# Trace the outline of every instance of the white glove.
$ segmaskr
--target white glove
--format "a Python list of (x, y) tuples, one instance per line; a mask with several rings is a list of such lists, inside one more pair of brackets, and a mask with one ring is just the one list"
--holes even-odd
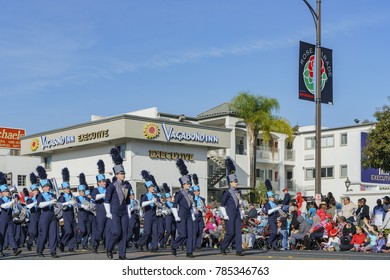
[(127, 206), (128, 213), (128, 217), (131, 218), (131, 213), (132, 209), (130, 205)]
[(281, 206), (278, 206), (272, 209), (268, 210), (268, 215), (272, 214), (272, 213), (281, 209)]
[(223, 216), (224, 221), (225, 220), (229, 220), (229, 218), (227, 214), (226, 209), (225, 207), (220, 207), (220, 210)]
[(106, 217), (110, 219), (112, 219), (111, 208), (110, 204), (108, 203), (104, 203), (104, 207), (106, 211)]
[(67, 206), (67, 205), (71, 204), (71, 201), (66, 202), (62, 203), (63, 206)]
[(146, 201), (142, 202), (142, 207), (144, 207), (156, 202), (157, 201), (156, 198), (154, 198), (150, 201)]
[(40, 208), (44, 208), (55, 203), (56, 201), (57, 200), (52, 200), (48, 202), (42, 202), (37, 206)]
[(153, 203), (157, 202), (157, 198), (154, 197), (152, 200)]
[(30, 209), (35, 206), (36, 206), (37, 202), (36, 201), (34, 202), (25, 206), (29, 209)]
[(105, 197), (105, 194), (97, 194), (95, 198), (95, 200), (99, 200)]
[(9, 209), (8, 208), (13, 206), (14, 202), (13, 199), (12, 201), (5, 203), (1, 205), (1, 208), (5, 209)]
[(178, 217), (178, 212), (177, 208), (171, 208), (173, 214), (176, 222), (180, 222), (181, 220), (179, 216)]
[(193, 212), (191, 215), (193, 221), (197, 220), (196, 219), (195, 214)]

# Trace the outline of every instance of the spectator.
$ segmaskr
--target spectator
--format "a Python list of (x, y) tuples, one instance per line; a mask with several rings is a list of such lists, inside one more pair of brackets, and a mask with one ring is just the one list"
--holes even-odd
[(341, 215), (345, 217), (347, 220), (349, 217), (353, 217), (356, 210), (358, 208), (357, 205), (352, 202), (351, 202), (349, 197), (344, 197), (343, 202), (342, 210)]
[(356, 232), (356, 228), (354, 224), (354, 219), (353, 217), (349, 217), (346, 221), (347, 224), (344, 226), (340, 240), (342, 245), (345, 245), (351, 242), (353, 236)]
[(300, 215), (300, 209), (302, 206), (302, 196), (301, 192), (297, 192), (297, 195), (295, 199), (295, 204), (297, 204), (298, 208), (298, 215)]
[(317, 210), (314, 202), (310, 202), (309, 207), (308, 213), (307, 214), (306, 220), (311, 226), (313, 223), (313, 218), (315, 215)]
[(382, 198), (383, 202), (383, 207), (387, 213), (388, 206), (390, 206), (390, 197), (388, 196), (386, 196)]
[(363, 219), (365, 218), (370, 219), (369, 212), (369, 207), (370, 206), (366, 205), (366, 199), (364, 198), (362, 198), (358, 200), (358, 208), (356, 211), (356, 219), (358, 226), (363, 226), (364, 224)]
[[(387, 209), (384, 210), (387, 210), (384, 220), (382, 224), (379, 228), (384, 231), (385, 236), (388, 236), (386, 235), (390, 234), (390, 206), (387, 206)], [(390, 242), (390, 240), (387, 241)]]
[(346, 251), (348, 250), (353, 251), (357, 251), (360, 247), (360, 246), (364, 244), (364, 240), (366, 239), (366, 235), (363, 232), (362, 228), (358, 226), (357, 228), (356, 226), (356, 232), (353, 236), (352, 239), (349, 244), (344, 244), (346, 245), (341, 244), (340, 246), (340, 250), (342, 251)]
[(306, 219), (307, 213), (307, 199), (306, 197), (302, 197), (302, 204), (300, 209), (299, 209), (301, 214), (299, 215), (302, 216)]
[(331, 215), (333, 219), (334, 216), (335, 217), (337, 211), (336, 206), (336, 202), (332, 200), (328, 205), (328, 210), (327, 208), (326, 213)]
[(282, 241), (282, 247), (279, 249), (282, 250), (287, 250), (289, 249), (288, 242), (288, 238), (287, 221), (287, 217), (285, 216), (281, 216), (278, 221), (278, 227), (280, 228), (279, 232), (281, 241)]
[(256, 208), (255, 208), (253, 203), (250, 203), (249, 207), (250, 209), (248, 213), (248, 219), (252, 219), (250, 218), (256, 219), (258, 215), (257, 212)]
[(341, 238), (343, 235), (343, 230), (346, 225), (347, 225), (346, 218), (343, 216), (341, 216), (337, 218), (337, 226), (336, 228), (338, 232), (338, 236)]
[(292, 233), (290, 237), (291, 247), (291, 249), (295, 249), (298, 240), (303, 240), (303, 239), (308, 233), (310, 229), (310, 224), (301, 216), (300, 215), (297, 219), (297, 220), (299, 224), (299, 231), (296, 233)]
[(282, 204), (283, 206), (282, 205), (282, 210), (287, 213), (289, 210), (289, 208), (291, 200), (291, 195), (289, 193), (287, 188), (284, 188), (283, 191), (284, 196)]
[(335, 251), (339, 252), (340, 250), (340, 240), (336, 233), (338, 233), (336, 228), (333, 228), (331, 231), (330, 229), (328, 241), (327, 243), (324, 243), (324, 250), (327, 251)]
[(320, 204), (320, 208), (316, 211), (316, 215), (320, 217), (321, 221), (325, 220), (326, 213), (327, 207), (327, 205), (325, 201), (322, 201)]
[(375, 247), (374, 246), (374, 251), (378, 253), (382, 252), (382, 248), (384, 247), (386, 243), (386, 239), (383, 232), (380, 231), (378, 234), (378, 236)]
[(373, 224), (379, 227), (380, 226), (381, 226), (385, 217), (386, 212), (382, 204), (382, 200), (381, 199), (377, 199), (377, 205), (373, 208), (372, 217)]
[(336, 202), (334, 197), (332, 193), (333, 192), (328, 192), (328, 193), (325, 199), (326, 204), (328, 208), (330, 208), (332, 203), (334, 202), (334, 205), (336, 205)]
[(365, 252), (369, 251), (372, 251), (376, 245), (378, 236), (378, 227), (375, 225), (371, 226), (368, 222), (368, 221), (366, 218), (362, 221), (364, 222), (364, 226), (363, 229), (369, 239), (369, 244), (365, 244), (364, 248), (361, 250)]

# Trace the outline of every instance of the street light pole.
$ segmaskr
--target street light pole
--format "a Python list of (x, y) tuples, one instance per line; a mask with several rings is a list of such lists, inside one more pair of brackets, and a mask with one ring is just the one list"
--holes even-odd
[(303, 0), (308, 7), (313, 17), (315, 23), (316, 29), (316, 76), (315, 74), (316, 92), (315, 100), (316, 106), (316, 120), (315, 143), (316, 143), (315, 150), (315, 197), (317, 202), (321, 196), (321, 65), (321, 4), (321, 0), (316, 0), (316, 12), (307, 1), (308, 0)]

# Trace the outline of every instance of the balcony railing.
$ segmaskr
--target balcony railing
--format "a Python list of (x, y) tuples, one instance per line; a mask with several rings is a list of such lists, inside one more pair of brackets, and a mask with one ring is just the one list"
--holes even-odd
[(256, 152), (256, 156), (258, 160), (265, 159), (269, 160), (278, 161), (279, 159), (279, 153), (277, 148), (273, 149), (275, 150), (273, 152), (272, 149), (268, 147), (262, 146), (261, 146), (257, 148)]

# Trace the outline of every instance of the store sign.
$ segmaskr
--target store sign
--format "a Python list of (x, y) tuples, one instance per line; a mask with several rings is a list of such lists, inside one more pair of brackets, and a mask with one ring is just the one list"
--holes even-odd
[(218, 144), (219, 140), (218, 136), (214, 136), (201, 133), (197, 132), (193, 133), (191, 132), (175, 131), (174, 127), (172, 126), (167, 126), (164, 122), (162, 125), (162, 129), (164, 133), (165, 137), (168, 142), (172, 140), (183, 141), (195, 142), (206, 143), (211, 143)]
[(21, 129), (8, 128), (4, 128), (0, 127), (0, 148), (19, 149), (21, 148), (21, 142), (20, 138), (24, 136), (25, 136), (25, 130)]
[(68, 144), (73, 143), (76, 141), (76, 137), (74, 136), (61, 136), (53, 139), (49, 139), (45, 136), (41, 136), (41, 140), (42, 150), (49, 149), (54, 147)]
[(94, 132), (83, 134), (78, 135), (78, 142), (84, 142), (93, 140), (97, 139), (108, 138), (109, 136), (109, 129), (105, 130)]
[[(362, 165), (361, 170), (361, 182), (365, 183), (384, 184), (390, 184), (390, 173), (384, 171), (380, 169), (370, 168), (364, 168)], [(361, 152), (363, 152), (364, 148), (365, 148), (368, 135), (366, 132), (362, 132), (361, 135)]]
[(149, 157), (155, 159), (162, 159), (173, 160), (182, 159), (187, 161), (191, 161), (195, 160), (193, 158), (194, 155), (189, 153), (183, 153), (171, 152), (167, 152), (155, 150), (149, 150)]

